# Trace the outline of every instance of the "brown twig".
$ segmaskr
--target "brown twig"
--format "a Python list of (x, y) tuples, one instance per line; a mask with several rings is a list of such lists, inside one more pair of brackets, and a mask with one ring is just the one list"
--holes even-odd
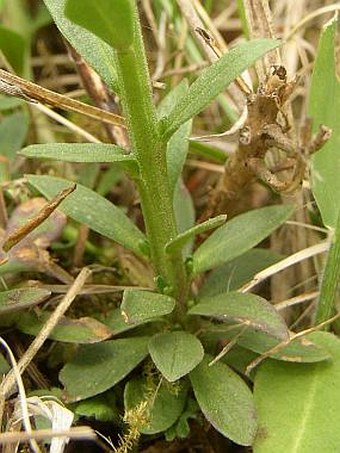
[(0, 69), (0, 92), (10, 96), (15, 96), (34, 103), (38, 102), (82, 114), (97, 120), (117, 126), (125, 127), (125, 122), (123, 117), (87, 104), (81, 102), (60, 94), (49, 90), (19, 77), (7, 71)]
[(72, 193), (76, 188), (75, 184), (63, 190), (59, 193), (50, 201), (30, 220), (23, 225), (18, 228), (12, 233), (7, 237), (2, 246), (3, 250), (7, 252), (22, 240), (30, 233), (40, 225), (50, 216), (66, 197)]

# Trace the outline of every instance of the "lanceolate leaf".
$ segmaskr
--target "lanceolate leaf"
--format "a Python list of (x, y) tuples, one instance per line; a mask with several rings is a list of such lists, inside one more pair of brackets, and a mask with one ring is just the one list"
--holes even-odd
[(338, 22), (335, 17), (323, 29), (313, 72), (310, 94), (309, 111), (309, 115), (313, 120), (313, 127), (316, 132), (321, 124), (325, 125), (332, 129), (332, 135), (330, 139), (322, 149), (313, 156), (312, 162), (313, 188), (313, 192), (321, 213), (324, 224), (330, 228), (334, 228), (340, 211), (340, 156), (339, 152), (340, 144), (340, 84), (336, 72), (336, 67), (335, 50), (337, 27)]
[[(192, 199), (190, 194), (188, 190), (184, 184), (182, 180), (180, 180), (177, 185), (175, 189), (174, 196), (174, 208), (178, 232), (181, 233), (187, 231), (193, 227), (195, 220), (195, 211)], [(184, 246), (183, 254), (184, 256), (191, 255), (193, 242), (192, 240)]]
[[(293, 340), (287, 345), (280, 348), (270, 354), (270, 357), (279, 360), (291, 362), (301, 362), (310, 363), (324, 361), (330, 358), (329, 353), (323, 348), (319, 346), (312, 341), (310, 336), (304, 337)], [(243, 347), (260, 354), (266, 353), (275, 347), (277, 347), (281, 342), (274, 338), (260, 331), (255, 332), (250, 330), (247, 330), (238, 338), (237, 343)]]
[(102, 40), (92, 33), (73, 23), (68, 19), (66, 17), (64, 12), (66, 0), (44, 0), (45, 4), (52, 16), (57, 26), (63, 35), (82, 56), (100, 75), (110, 87), (114, 87), (116, 84), (116, 72), (114, 66), (114, 50)]
[(26, 308), (36, 305), (40, 303), (50, 296), (51, 292), (45, 289), (39, 288), (19, 288), (21, 289), (16, 289), (5, 291), (0, 292), (0, 315), (7, 313), (12, 312)]
[[(143, 255), (143, 244), (145, 244), (145, 236), (120, 209), (110, 202), (93, 191), (79, 184), (78, 183), (76, 190), (60, 205), (60, 209), (67, 215), (79, 222), (87, 225), (95, 231), (115, 241), (136, 253), (138, 255)], [(46, 176), (26, 175), (29, 182), (46, 197), (50, 199), (62, 190), (71, 185), (70, 181), (55, 177)]]
[(199, 298), (207, 296), (211, 297), (215, 295), (231, 291), (238, 289), (253, 278), (255, 274), (283, 259), (283, 256), (269, 249), (256, 248), (250, 250), (242, 255), (227, 263), (219, 267), (210, 273), (207, 279), (199, 291)]
[[(189, 146), (189, 138), (192, 126), (192, 122), (190, 119), (187, 123), (183, 124), (170, 140), (167, 145), (167, 164), (168, 168), (169, 184), (171, 192), (174, 193), (178, 184), (186, 158)], [(158, 106), (157, 111), (158, 117), (161, 118), (169, 114), (179, 100), (187, 93), (188, 87), (188, 82), (185, 78), (174, 88), (168, 93)]]
[(121, 312), (127, 324), (140, 324), (153, 318), (165, 315), (171, 313), (175, 307), (176, 301), (170, 297), (162, 294), (154, 293), (150, 291), (134, 290), (125, 290), (123, 296), (121, 307), (120, 306)]
[(332, 356), (332, 360), (316, 364), (291, 364), (269, 361), (262, 365), (256, 374), (254, 395), (259, 419), (259, 429), (254, 446), (254, 453), (286, 453), (337, 452), (340, 444), (340, 393), (337, 386), (340, 381), (340, 340), (333, 335), (323, 332), (318, 332), (309, 336), (313, 341), (329, 351)]
[(149, 338), (145, 337), (138, 337), (134, 338), (122, 339), (108, 341), (92, 345), (85, 345), (80, 348), (73, 360), (65, 365), (60, 374), (60, 380), (64, 385), (69, 400), (76, 401), (88, 398), (103, 392), (112, 387), (120, 381), (136, 367), (148, 354), (147, 347)]
[(213, 357), (207, 356), (190, 374), (190, 378), (197, 401), (203, 413), (207, 419), (214, 427), (218, 431), (238, 444), (243, 445), (251, 445), (256, 434), (257, 426), (254, 403), (251, 392), (243, 380), (225, 364), (218, 362), (210, 367), (208, 366)]
[(211, 297), (204, 298), (199, 303), (189, 310), (188, 314), (193, 314), (212, 317), (221, 320), (226, 320), (243, 323), (250, 328), (261, 330), (281, 340), (285, 340), (289, 339), (289, 333), (284, 321), (271, 304), (264, 299), (255, 295), (235, 292), (231, 292)]
[[(49, 338), (57, 341), (81, 344), (91, 344), (106, 340), (112, 336), (112, 332), (110, 328), (95, 319), (88, 317), (77, 319), (72, 319), (64, 317), (58, 323), (49, 336)], [(45, 312), (38, 316), (33, 312), (29, 312), (23, 313), (16, 319), (16, 327), (24, 333), (32, 335), (37, 335), (51, 314), (52, 313)]]
[(135, 174), (138, 170), (136, 161), (131, 154), (127, 154), (126, 150), (112, 144), (82, 143), (50, 143), (44, 144), (31, 145), (21, 150), (19, 154), (29, 158), (37, 158), (57, 160), (68, 162), (93, 163), (108, 163), (117, 162), (124, 168), (131, 171)]
[[(158, 390), (156, 385), (154, 389), (150, 389), (146, 380), (136, 379), (132, 379), (127, 384), (125, 388), (124, 395), (125, 410), (131, 410), (137, 406), (143, 401), (149, 401), (149, 405), (147, 409), (149, 419), (147, 424), (141, 428), (140, 432), (144, 434), (155, 434), (164, 431), (174, 424), (182, 412), (184, 408), (187, 393), (185, 388), (177, 389), (173, 388), (167, 383), (163, 383)], [(156, 392), (155, 395), (150, 392), (150, 390)]]
[(181, 249), (197, 235), (218, 227), (225, 223), (227, 216), (225, 215), (220, 215), (216, 217), (209, 219), (206, 221), (199, 224), (180, 234), (171, 241), (165, 246), (166, 251), (171, 254)]
[(152, 359), (156, 366), (166, 379), (171, 382), (175, 381), (187, 374), (195, 367), (198, 365), (203, 358), (204, 353), (203, 348), (199, 340), (193, 335), (184, 331), (173, 331), (175, 332), (161, 333), (153, 336), (149, 344), (149, 351)]
[(66, 0), (66, 4), (65, 13), (67, 17), (75, 23), (95, 34), (112, 47), (121, 50), (125, 50), (132, 44), (134, 37), (134, 1), (132, 0), (75, 0)]
[(172, 135), (180, 126), (200, 112), (240, 74), (248, 67), (264, 54), (273, 48), (278, 47), (280, 43), (278, 41), (266, 39), (259, 39), (239, 45), (221, 57), (222, 58), (203, 71), (196, 81), (190, 86), (186, 95), (182, 97), (170, 114), (162, 121), (162, 125), (165, 137)]
[(254, 210), (238, 216), (228, 222), (213, 233), (196, 251), (193, 256), (193, 273), (196, 274), (213, 268), (228, 262), (249, 250), (263, 240), (269, 235), (290, 217), (293, 211), (293, 207), (288, 205), (277, 205)]

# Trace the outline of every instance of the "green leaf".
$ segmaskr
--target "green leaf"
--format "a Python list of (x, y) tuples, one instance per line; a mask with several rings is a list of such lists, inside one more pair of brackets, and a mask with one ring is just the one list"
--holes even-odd
[(23, 37), (17, 33), (7, 28), (0, 26), (0, 48), (7, 60), (15, 71), (17, 74), (22, 74), (24, 67), (24, 63), (26, 55), (26, 45), (25, 41)]
[(79, 53), (99, 74), (111, 88), (115, 87), (117, 77), (114, 65), (115, 54), (113, 49), (103, 41), (93, 34), (83, 28), (76, 25), (66, 18), (64, 12), (66, 0), (44, 0), (44, 2), (49, 11), (52, 16), (55, 23), (64, 36)]
[(156, 320), (159, 322), (159, 319), (155, 318), (150, 318), (146, 320), (144, 319), (139, 322), (135, 322), (134, 324), (128, 324), (125, 319), (121, 312), (120, 308), (117, 308), (108, 313), (105, 317), (101, 317), (100, 321), (111, 329), (112, 333), (112, 336), (116, 336), (124, 332), (128, 331), (148, 322)]
[(268, 51), (277, 47), (281, 44), (278, 41), (266, 39), (260, 39), (250, 42), (242, 43), (222, 56), (219, 60), (204, 70), (194, 83), (190, 86), (186, 95), (182, 97), (170, 114), (162, 120), (162, 125), (165, 137), (169, 137), (184, 123), (195, 116), (200, 112), (240, 74), (248, 67)]
[[(195, 220), (195, 210), (191, 196), (188, 190), (181, 179), (180, 180), (175, 189), (173, 202), (176, 220), (177, 227), (177, 231), (180, 233), (184, 232), (194, 226)], [(192, 249), (193, 241), (190, 241), (184, 248), (184, 256), (191, 255)]]
[(225, 223), (227, 216), (225, 215), (220, 215), (216, 217), (209, 219), (206, 221), (199, 224), (180, 234), (168, 243), (166, 244), (165, 249), (167, 253), (171, 254), (176, 252), (181, 249), (190, 241), (197, 235), (201, 234), (205, 232), (218, 227)]
[(39, 288), (22, 288), (18, 289), (14, 289), (0, 292), (0, 315), (7, 313), (12, 312), (33, 306), (39, 304), (51, 295), (51, 292), (45, 289)]
[[(271, 353), (270, 357), (278, 360), (292, 362), (301, 362), (310, 363), (328, 360), (330, 357), (327, 351), (317, 345), (309, 339), (311, 337), (307, 336), (305, 337), (292, 340), (288, 345), (281, 348), (276, 352)], [(256, 332), (248, 330), (238, 338), (237, 343), (241, 346), (257, 353), (261, 354), (266, 353), (280, 344), (280, 341), (260, 331)]]
[(174, 108), (181, 98), (186, 95), (189, 87), (188, 80), (184, 79), (167, 93), (165, 97), (162, 99), (157, 107), (157, 115), (159, 119), (160, 119), (170, 114), (170, 113)]
[(320, 151), (315, 154), (312, 158), (313, 193), (321, 213), (324, 224), (330, 228), (334, 228), (340, 211), (340, 157), (339, 153), (340, 143), (340, 83), (336, 74), (336, 65), (335, 52), (337, 25), (337, 17), (335, 17), (324, 27), (320, 41), (311, 82), (310, 99), (308, 113), (313, 120), (314, 132), (318, 129), (321, 124), (325, 125), (332, 129), (332, 134), (331, 138)]
[(134, 38), (134, 0), (95, 0), (66, 0), (65, 14), (71, 21), (93, 33), (112, 47), (121, 50), (125, 50), (131, 46)]
[(193, 256), (193, 273), (197, 274), (221, 265), (241, 255), (256, 245), (268, 236), (289, 218), (294, 210), (294, 206), (284, 205), (277, 205), (254, 210), (238, 216), (229, 221), (213, 233), (196, 251)]
[(124, 290), (123, 299), (120, 308), (122, 314), (127, 324), (141, 324), (153, 318), (162, 316), (171, 313), (175, 307), (176, 301), (171, 297), (149, 291), (137, 290)]
[[(87, 344), (97, 343), (112, 337), (112, 331), (107, 326), (92, 318), (86, 317), (78, 319), (72, 319), (65, 317), (60, 319), (58, 325), (53, 330), (49, 336), (52, 340), (70, 343)], [(33, 312), (27, 312), (21, 314), (17, 319), (15, 324), (18, 329), (27, 334), (36, 336), (52, 313), (44, 312), (39, 315)]]
[[(181, 175), (188, 151), (189, 145), (189, 137), (191, 133), (192, 125), (192, 121), (188, 121), (187, 123), (183, 124), (170, 140), (168, 141), (167, 148), (167, 160), (169, 183), (171, 193), (175, 193)], [(168, 93), (158, 106), (157, 111), (158, 117), (161, 118), (169, 114), (176, 104), (188, 91), (188, 81), (184, 78), (179, 84)]]
[(135, 159), (131, 154), (127, 154), (126, 150), (115, 145), (111, 144), (85, 143), (49, 143), (47, 144), (41, 144), (31, 145), (22, 149), (18, 154), (30, 158), (39, 158), (57, 160), (68, 162), (91, 163), (108, 163), (117, 162), (124, 168), (134, 174), (138, 174), (138, 167)]
[(254, 395), (259, 419), (259, 429), (254, 446), (254, 453), (277, 453), (296, 452), (300, 453), (323, 452), (337, 452), (340, 444), (340, 432), (338, 428), (340, 423), (340, 393), (337, 386), (340, 381), (340, 340), (333, 335), (323, 332), (317, 332), (309, 336), (316, 343), (328, 350), (333, 360), (316, 364), (285, 364), (273, 361), (269, 361), (262, 365), (256, 374)]
[(225, 364), (218, 362), (209, 368), (209, 363), (213, 358), (207, 355), (204, 360), (190, 373), (190, 377), (192, 384), (195, 396), (202, 411), (205, 416), (215, 429), (236, 443), (242, 445), (251, 445), (255, 436), (257, 428), (255, 409), (252, 395), (249, 389), (243, 380)]
[(103, 394), (77, 403), (74, 409), (74, 413), (79, 416), (82, 416), (88, 418), (93, 418), (98, 421), (107, 422), (118, 421), (119, 417), (118, 409), (116, 407), (116, 402), (115, 395), (112, 391), (108, 391)]
[(173, 195), (177, 184), (182, 173), (183, 169), (186, 159), (189, 147), (189, 137), (191, 133), (192, 127), (192, 121), (189, 121), (184, 124), (176, 131), (168, 142), (167, 147), (167, 161), (169, 184), (170, 190)]
[(167, 430), (165, 434), (165, 439), (169, 442), (173, 442), (178, 436), (181, 440), (187, 438), (190, 434), (190, 430), (189, 419), (197, 418), (197, 414), (199, 413), (199, 407), (195, 399), (189, 397), (186, 403), (185, 410), (181, 414), (177, 421)]
[(231, 292), (215, 296), (203, 298), (200, 302), (187, 312), (192, 315), (197, 315), (213, 317), (221, 321), (225, 320), (242, 323), (250, 328), (259, 330), (267, 333), (281, 340), (289, 340), (289, 333), (284, 321), (272, 305), (264, 299), (256, 295), (236, 292)]
[(152, 337), (149, 344), (149, 352), (153, 361), (158, 369), (168, 381), (173, 382), (186, 375), (200, 363), (203, 358), (204, 353), (203, 348), (199, 340), (193, 335), (184, 331), (173, 331), (175, 332), (160, 333)]
[(255, 274), (283, 259), (283, 256), (268, 249), (255, 248), (257, 249), (252, 249), (231, 261), (219, 267), (210, 273), (207, 279), (199, 290), (199, 298), (209, 296), (213, 296), (238, 289), (253, 278)]
[(0, 144), (1, 154), (11, 160), (15, 158), (15, 153), (21, 149), (26, 138), (28, 131), (28, 115), (22, 112), (18, 112), (7, 116), (1, 121), (0, 128)]
[(185, 388), (180, 389), (172, 388), (168, 384), (163, 382), (158, 390), (155, 386), (156, 395), (150, 399), (150, 390), (147, 385), (146, 380), (136, 379), (132, 379), (126, 385), (124, 393), (124, 398), (125, 410), (132, 410), (143, 401), (148, 401), (149, 403), (147, 410), (149, 420), (148, 424), (140, 428), (141, 433), (150, 435), (164, 431), (174, 424), (182, 412), (184, 408), (187, 393)]
[(0, 99), (0, 109), (1, 111), (4, 110), (14, 109), (18, 107), (22, 107), (25, 103), (26, 102), (22, 99), (13, 97), (5, 96)]
[(68, 399), (74, 401), (78, 401), (102, 393), (115, 385), (131, 372), (148, 354), (147, 347), (149, 337), (137, 337), (135, 338), (121, 339), (108, 341), (97, 344), (81, 346), (73, 360), (65, 365), (60, 373), (60, 380), (64, 384)]
[[(246, 375), (248, 365), (259, 356), (257, 354), (236, 344), (220, 359), (221, 361), (229, 366), (240, 374)], [(256, 371), (256, 367), (247, 377), (252, 380)]]
[[(77, 183), (77, 189), (68, 197), (64, 200), (59, 209), (72, 218), (80, 223), (88, 225), (91, 229), (113, 240), (136, 253), (138, 255), (143, 256), (144, 245), (146, 240), (144, 235), (120, 209), (110, 202), (93, 191)], [(71, 185), (70, 181), (60, 178), (47, 176), (27, 175), (26, 177), (30, 184), (42, 193), (46, 197), (50, 199), (62, 190)]]

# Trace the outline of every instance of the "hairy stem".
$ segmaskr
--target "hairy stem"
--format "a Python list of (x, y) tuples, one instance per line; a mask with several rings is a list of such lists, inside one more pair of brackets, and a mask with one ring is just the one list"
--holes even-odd
[(136, 10), (135, 19), (135, 36), (133, 46), (124, 51), (117, 51), (117, 65), (123, 108), (127, 121), (132, 150), (139, 164), (139, 177), (137, 181), (146, 230), (149, 241), (152, 262), (161, 285), (166, 291), (179, 299), (183, 298), (186, 291), (186, 274), (181, 252), (171, 257), (165, 252), (165, 245), (177, 235), (177, 231), (172, 199), (169, 188), (167, 172), (166, 151), (166, 145), (160, 140), (157, 117), (152, 98), (151, 86), (137, 13)]

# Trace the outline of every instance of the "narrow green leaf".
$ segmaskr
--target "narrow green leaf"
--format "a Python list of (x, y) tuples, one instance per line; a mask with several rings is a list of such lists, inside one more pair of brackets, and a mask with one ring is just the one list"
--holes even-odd
[[(188, 121), (187, 123), (183, 124), (168, 142), (167, 147), (167, 164), (168, 168), (169, 184), (171, 192), (174, 193), (178, 184), (187, 155), (189, 146), (189, 138), (192, 127), (192, 121)], [(161, 118), (169, 114), (176, 104), (188, 91), (188, 83), (187, 79), (183, 79), (177, 86), (170, 91), (160, 103), (157, 108), (158, 117)]]
[(24, 67), (24, 63), (26, 55), (26, 45), (25, 41), (23, 37), (17, 33), (7, 28), (0, 26), (0, 48), (7, 60), (13, 68), (17, 74), (22, 74)]
[(55, 23), (63, 35), (80, 54), (99, 74), (111, 88), (115, 87), (117, 83), (117, 77), (114, 65), (114, 51), (109, 45), (93, 34), (71, 22), (65, 15), (64, 12), (66, 0), (43, 0), (51, 15)]
[[(85, 187), (78, 184), (76, 190), (61, 204), (60, 209), (67, 215), (79, 222), (87, 225), (95, 231), (113, 240), (136, 253), (138, 255), (143, 255), (143, 246), (146, 240), (144, 235), (120, 209), (110, 202), (93, 191)], [(71, 182), (60, 178), (47, 176), (27, 175), (26, 177), (30, 184), (42, 193), (46, 197), (50, 199), (62, 190), (71, 185)]]
[[(53, 340), (70, 343), (85, 344), (91, 344), (100, 342), (112, 337), (112, 332), (110, 328), (93, 318), (85, 317), (78, 319), (72, 319), (65, 317), (64, 316), (48, 337)], [(39, 315), (39, 316), (33, 312), (27, 312), (21, 314), (16, 320), (16, 327), (23, 332), (27, 334), (36, 336), (40, 331), (52, 313), (44, 312)]]
[(160, 333), (152, 337), (149, 343), (149, 352), (153, 361), (158, 369), (168, 381), (173, 382), (184, 376), (197, 366), (203, 358), (204, 353), (203, 348), (199, 340), (193, 335), (187, 332), (181, 331), (173, 331), (175, 332)]
[(134, 37), (134, 1), (132, 0), (96, 0), (66, 0), (65, 13), (70, 20), (80, 26), (90, 31), (112, 47), (121, 50), (125, 50), (132, 45)]
[(180, 234), (168, 243), (166, 244), (165, 249), (167, 253), (171, 254), (176, 252), (181, 249), (190, 241), (196, 236), (203, 233), (220, 226), (226, 222), (227, 216), (225, 215), (219, 215), (218, 217), (212, 218), (193, 227), (183, 233)]
[(171, 313), (175, 307), (176, 301), (171, 297), (149, 291), (135, 290), (124, 290), (123, 299), (120, 308), (122, 314), (127, 324), (140, 324), (153, 318), (162, 316)]
[(224, 55), (216, 62), (204, 70), (198, 78), (190, 87), (186, 95), (182, 97), (170, 114), (162, 121), (162, 125), (165, 137), (171, 136), (180, 126), (200, 112), (240, 74), (265, 53), (279, 46), (280, 42), (274, 40), (264, 39), (260, 39), (249, 42), (242, 43)]
[(93, 163), (109, 163), (116, 162), (134, 174), (138, 174), (138, 167), (135, 159), (131, 154), (127, 154), (126, 150), (115, 145), (111, 144), (83, 143), (50, 143), (46, 144), (41, 144), (31, 145), (22, 149), (18, 154), (30, 158), (37, 158), (57, 160), (66, 162)]
[(22, 288), (18, 289), (14, 289), (0, 292), (0, 315), (7, 313), (12, 312), (33, 306), (39, 304), (50, 296), (51, 292), (45, 289), (39, 288)]
[(204, 360), (190, 373), (190, 379), (192, 383), (195, 396), (202, 411), (205, 416), (215, 429), (238, 444), (243, 445), (251, 445), (256, 434), (257, 426), (254, 403), (252, 395), (249, 389), (243, 380), (225, 364), (218, 362), (209, 367), (212, 356), (206, 356)]
[[(181, 233), (186, 231), (193, 227), (195, 222), (195, 210), (192, 198), (188, 190), (181, 179), (180, 179), (175, 189), (173, 202), (176, 220), (177, 227), (177, 231)], [(192, 254), (193, 241), (190, 241), (184, 248), (183, 253), (184, 257)]]
[(163, 382), (157, 390), (155, 397), (150, 400), (150, 392), (146, 380), (136, 379), (132, 379), (127, 384), (124, 391), (124, 400), (125, 410), (132, 410), (143, 401), (148, 401), (149, 405), (147, 409), (149, 421), (145, 426), (141, 427), (140, 432), (149, 435), (163, 432), (175, 423), (182, 412), (186, 401), (186, 396), (187, 392), (185, 388), (177, 389), (173, 389), (168, 384)]
[(324, 27), (321, 37), (313, 72), (310, 93), (309, 110), (309, 115), (313, 120), (313, 127), (316, 132), (321, 124), (325, 125), (332, 129), (332, 134), (331, 138), (321, 150), (315, 154), (312, 159), (313, 192), (321, 213), (324, 224), (330, 228), (334, 228), (340, 211), (340, 156), (339, 152), (340, 144), (340, 83), (337, 76), (336, 66), (335, 51), (337, 27), (337, 15)]
[(186, 159), (189, 147), (189, 137), (191, 133), (192, 127), (192, 120), (185, 123), (176, 131), (168, 142), (167, 147), (167, 162), (169, 183), (169, 187), (172, 194), (174, 193), (177, 184), (182, 173), (183, 169)]
[(184, 79), (167, 93), (165, 97), (162, 99), (157, 107), (157, 115), (159, 119), (160, 119), (170, 114), (170, 113), (174, 108), (181, 98), (186, 95), (189, 87), (188, 80)]
[(285, 364), (273, 361), (269, 361), (262, 365), (256, 374), (254, 395), (259, 419), (259, 429), (254, 446), (254, 453), (286, 453), (337, 452), (340, 444), (340, 432), (338, 428), (340, 423), (340, 393), (337, 386), (340, 381), (340, 341), (334, 335), (322, 332), (317, 332), (309, 336), (313, 341), (328, 350), (333, 360), (316, 364)]
[(256, 295), (236, 292), (231, 292), (215, 296), (203, 298), (200, 302), (187, 312), (192, 315), (199, 315), (212, 317), (222, 321), (225, 320), (243, 323), (246, 326), (253, 329), (257, 329), (267, 333), (281, 340), (289, 340), (289, 333), (287, 327), (284, 321), (272, 305), (264, 299)]
[(269, 235), (289, 218), (294, 210), (294, 206), (284, 205), (276, 205), (254, 210), (238, 216), (229, 221), (213, 233), (196, 251), (193, 256), (193, 273), (197, 274), (221, 265), (241, 255), (259, 243)]
[(68, 399), (71, 401), (78, 401), (102, 393), (115, 385), (131, 372), (148, 354), (147, 347), (149, 337), (137, 337), (135, 338), (121, 339), (108, 341), (92, 345), (85, 345), (80, 348), (73, 360), (66, 364), (61, 371), (60, 376), (60, 380), (64, 384)]
[(212, 271), (200, 289), (198, 294), (199, 298), (211, 296), (239, 289), (243, 285), (252, 279), (255, 274), (283, 259), (283, 256), (268, 249), (255, 248), (250, 250), (242, 255)]

